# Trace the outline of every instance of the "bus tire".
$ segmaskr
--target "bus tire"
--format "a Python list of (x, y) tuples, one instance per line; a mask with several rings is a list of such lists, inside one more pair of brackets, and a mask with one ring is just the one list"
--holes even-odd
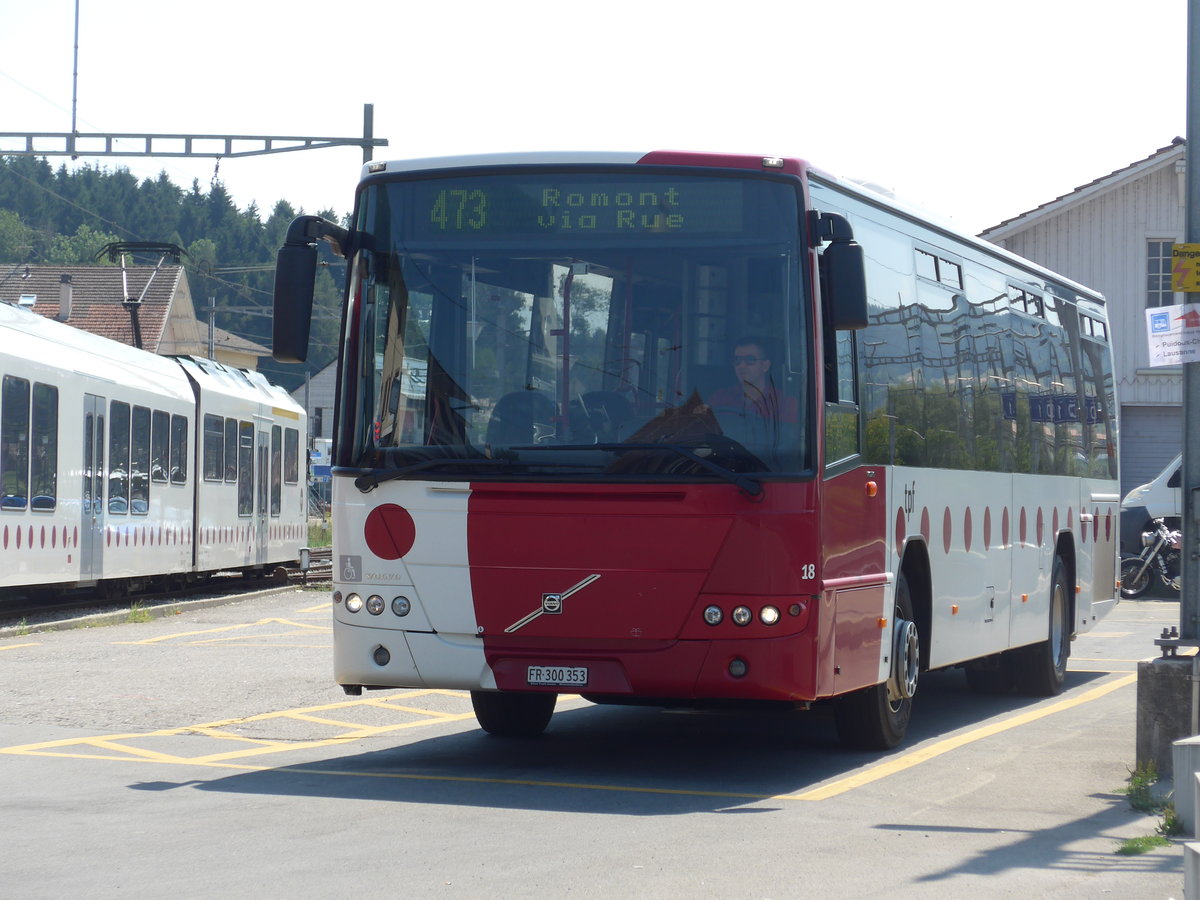
[(1070, 650), (1071, 619), (1070, 608), (1070, 594), (1066, 567), (1061, 557), (1056, 555), (1053, 566), (1048, 619), (1048, 639), (1017, 651), (1018, 661), (1015, 667), (1016, 687), (1021, 693), (1032, 696), (1054, 696), (1062, 692)]
[(490, 734), (503, 737), (530, 737), (539, 735), (546, 729), (554, 710), (557, 698), (555, 693), (526, 693), (495, 691), (471, 691), (472, 706), (480, 727)]
[(892, 676), (888, 681), (902, 683), (904, 696), (892, 696), (894, 689), (885, 683), (858, 690), (835, 699), (834, 709), (837, 732), (843, 744), (853, 749), (876, 751), (892, 749), (904, 740), (911, 717), (912, 705), (920, 662), (920, 637), (913, 620), (913, 608), (906, 578), (902, 571), (897, 580), (894, 604), (892, 639)]

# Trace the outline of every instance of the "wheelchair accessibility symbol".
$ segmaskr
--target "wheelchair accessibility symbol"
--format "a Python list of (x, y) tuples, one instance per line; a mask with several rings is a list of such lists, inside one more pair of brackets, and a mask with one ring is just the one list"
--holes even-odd
[(358, 555), (339, 555), (339, 567), (341, 574), (341, 580), (354, 582), (361, 581), (362, 571), (362, 557)]

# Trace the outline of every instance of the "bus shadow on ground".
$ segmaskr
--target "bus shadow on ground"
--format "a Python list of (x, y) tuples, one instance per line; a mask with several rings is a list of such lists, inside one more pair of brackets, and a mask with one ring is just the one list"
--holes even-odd
[[(545, 735), (528, 739), (495, 738), (475, 727), (377, 750), (250, 772), (190, 785), (200, 790), (253, 795), (277, 795), (625, 815), (673, 815), (704, 811), (768, 811), (803, 798), (794, 796), (966, 729), (1009, 717), (1054, 699), (980, 695), (969, 690), (960, 671), (925, 674), (906, 743), (887, 753), (854, 752), (839, 745), (831, 709), (822, 706), (806, 712), (737, 710), (691, 711), (650, 708), (585, 706), (556, 712)], [(1070, 672), (1067, 690), (1080, 688), (1104, 676), (1100, 673)]]

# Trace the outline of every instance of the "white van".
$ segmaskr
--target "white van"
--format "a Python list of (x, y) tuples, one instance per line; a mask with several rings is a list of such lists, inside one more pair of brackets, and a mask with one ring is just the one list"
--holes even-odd
[(1139, 553), (1142, 547), (1141, 534), (1150, 527), (1150, 522), (1155, 518), (1163, 518), (1169, 527), (1179, 528), (1181, 520), (1181, 469), (1182, 453), (1173, 459), (1151, 482), (1132, 489), (1121, 502), (1121, 553)]

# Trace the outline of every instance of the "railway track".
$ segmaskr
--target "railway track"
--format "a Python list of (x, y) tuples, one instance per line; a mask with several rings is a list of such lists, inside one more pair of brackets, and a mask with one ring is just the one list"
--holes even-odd
[(54, 627), (55, 623), (106, 613), (130, 613), (159, 610), (177, 603), (211, 599), (217, 602), (249, 592), (289, 585), (314, 587), (329, 584), (332, 573), (332, 551), (327, 547), (311, 549), (309, 566), (306, 571), (298, 566), (279, 566), (262, 575), (248, 577), (239, 572), (218, 572), (203, 580), (188, 584), (130, 590), (115, 596), (110, 585), (108, 590), (78, 590), (62, 593), (47, 590), (38, 595), (0, 595), (0, 630)]

